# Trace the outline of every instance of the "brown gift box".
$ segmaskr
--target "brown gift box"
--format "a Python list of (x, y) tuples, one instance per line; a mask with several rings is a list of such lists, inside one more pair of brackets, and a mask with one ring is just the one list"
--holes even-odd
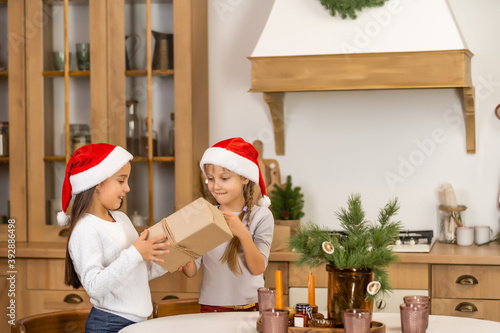
[(233, 238), (233, 236), (222, 214), (218, 209), (203, 198), (199, 198), (171, 215), (163, 219), (148, 229), (149, 233), (148, 238), (152, 238), (166, 234), (167, 239), (170, 243), (168, 254), (157, 256), (159, 258), (164, 259), (164, 263), (157, 263), (170, 272), (176, 272), (178, 268), (195, 259), (223, 243)]

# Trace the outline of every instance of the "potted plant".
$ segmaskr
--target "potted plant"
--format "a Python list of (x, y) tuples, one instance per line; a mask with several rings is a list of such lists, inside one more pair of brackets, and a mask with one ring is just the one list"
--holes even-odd
[(345, 309), (362, 308), (372, 311), (372, 300), (378, 292), (387, 292), (391, 290), (388, 279), (387, 266), (399, 260), (390, 247), (398, 238), (401, 222), (391, 222), (392, 217), (398, 212), (399, 206), (397, 199), (391, 200), (380, 210), (376, 224), (366, 220), (361, 204), (361, 197), (358, 193), (348, 197), (347, 208), (342, 208), (335, 214), (340, 221), (342, 232), (330, 231), (310, 222), (302, 226), (301, 231), (290, 239), (290, 250), (301, 254), (297, 261), (299, 265), (307, 264), (312, 267), (316, 267), (326, 263), (328, 274), (328, 318), (333, 320), (336, 327), (342, 327), (342, 314)]
[(290, 226), (292, 229), (292, 234), (295, 234), (297, 228), (300, 228), (300, 220), (304, 215), (303, 208), (304, 204), (303, 195), (300, 187), (292, 187), (292, 180), (289, 174), (286, 179), (286, 183), (282, 186), (274, 185), (274, 189), (270, 192), (271, 208), (276, 224)]

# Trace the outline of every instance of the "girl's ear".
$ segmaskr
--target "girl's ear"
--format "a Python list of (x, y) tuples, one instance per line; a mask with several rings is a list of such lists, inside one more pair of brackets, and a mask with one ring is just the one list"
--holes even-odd
[(241, 177), (243, 185), (245, 185), (249, 183), (249, 179), (245, 178), (246, 177)]

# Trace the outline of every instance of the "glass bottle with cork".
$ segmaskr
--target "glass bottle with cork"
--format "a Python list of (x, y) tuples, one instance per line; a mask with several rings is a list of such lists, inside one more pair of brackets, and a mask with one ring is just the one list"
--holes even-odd
[(137, 107), (138, 101), (134, 100), (128, 100), (126, 103), (127, 112), (126, 117), (126, 145), (127, 149), (132, 155), (136, 156), (140, 156), (140, 125), (137, 113)]
[[(145, 129), (141, 138), (141, 155), (147, 157), (148, 157), (149, 152), (148, 137), (149, 133), (148, 128), (148, 117), (146, 117), (144, 121), (145, 127)], [(158, 156), (158, 133), (152, 129), (151, 133), (152, 137), (152, 156)], [(152, 125), (152, 120), (151, 123)]]

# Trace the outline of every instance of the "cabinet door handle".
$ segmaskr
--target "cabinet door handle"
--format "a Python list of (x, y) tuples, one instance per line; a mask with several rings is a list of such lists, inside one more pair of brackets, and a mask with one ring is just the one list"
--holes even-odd
[(65, 303), (72, 304), (78, 304), (83, 303), (83, 301), (82, 297), (76, 294), (69, 294), (65, 296), (64, 301)]
[(473, 285), (478, 284), (478, 280), (473, 276), (471, 275), (463, 275), (459, 277), (458, 277), (456, 281), (456, 284), (465, 285)]
[(478, 311), (477, 307), (473, 304), (468, 302), (461, 302), (463, 303), (459, 303), (455, 308), (455, 311), (462, 312), (476, 312)]

